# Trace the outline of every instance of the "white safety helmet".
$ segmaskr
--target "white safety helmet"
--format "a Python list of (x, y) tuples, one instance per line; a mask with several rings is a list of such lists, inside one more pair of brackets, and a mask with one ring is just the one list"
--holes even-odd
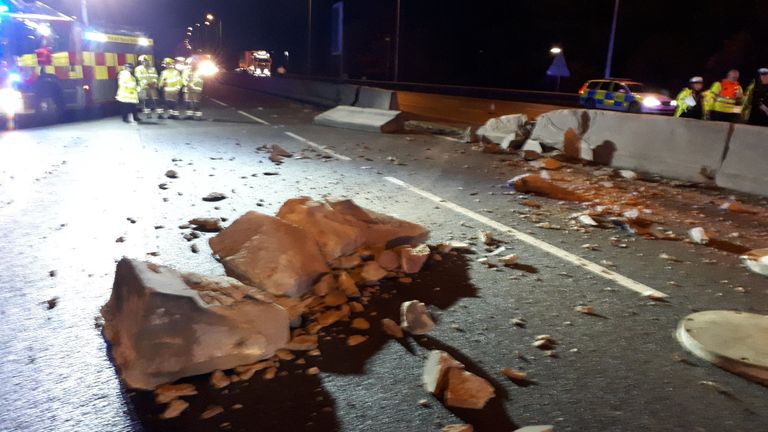
[(703, 77), (699, 76), (695, 76), (691, 78), (690, 77), (689, 83), (692, 84), (698, 83), (702, 83), (704, 82)]
[(757, 71), (759, 75), (768, 75), (768, 68), (761, 68)]

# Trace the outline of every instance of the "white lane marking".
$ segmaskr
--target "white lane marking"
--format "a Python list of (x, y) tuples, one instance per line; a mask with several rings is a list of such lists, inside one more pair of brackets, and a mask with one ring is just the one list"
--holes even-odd
[(295, 139), (303, 142), (340, 160), (351, 161), (352, 159), (346, 156), (338, 154), (328, 149), (302, 137), (291, 132), (285, 132), (285, 134)]
[(648, 286), (566, 251), (532, 236), (512, 228), (439, 197), (429, 192), (420, 189), (393, 177), (385, 177), (386, 180), (435, 202), (456, 212), (469, 217), (488, 226), (553, 255), (604, 278), (612, 281), (626, 288), (646, 296), (650, 295), (660, 298), (667, 298), (667, 295)]
[(240, 110), (237, 111), (237, 112), (245, 116), (262, 124), (267, 125), (271, 125), (270, 123), (264, 120), (252, 115)]
[(222, 106), (228, 107), (229, 105), (223, 102), (211, 97), (209, 97), (209, 99)]

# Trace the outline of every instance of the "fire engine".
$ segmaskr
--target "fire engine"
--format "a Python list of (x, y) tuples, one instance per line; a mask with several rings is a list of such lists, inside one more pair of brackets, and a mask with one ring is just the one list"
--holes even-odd
[(40, 2), (20, 0), (0, 0), (0, 114), (12, 119), (16, 114), (33, 114), (40, 117), (44, 122), (55, 122), (65, 110), (80, 110), (114, 102), (117, 86), (117, 75), (124, 64), (129, 63), (137, 64), (138, 55), (145, 54), (152, 58), (153, 40), (142, 33), (123, 30), (110, 30), (88, 27)]
[(240, 68), (255, 76), (263, 77), (267, 77), (271, 76), (272, 59), (268, 51), (264, 50), (252, 50), (250, 51), (245, 51), (239, 63)]

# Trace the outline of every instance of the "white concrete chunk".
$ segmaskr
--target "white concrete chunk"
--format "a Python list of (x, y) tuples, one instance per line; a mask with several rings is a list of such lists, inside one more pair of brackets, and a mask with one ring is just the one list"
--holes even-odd
[(442, 394), (447, 385), (448, 371), (452, 368), (464, 369), (464, 365), (456, 360), (449, 354), (444, 351), (438, 350), (431, 350), (425, 363), (422, 375), (422, 382), (426, 391), (438, 396)]
[(434, 323), (427, 309), (425, 304), (416, 300), (405, 302), (401, 303), (401, 327), (410, 333), (416, 335), (422, 335), (427, 333), (433, 329)]
[(113, 360), (125, 384), (130, 388), (152, 389), (161, 384), (174, 381), (180, 378), (254, 362), (270, 356), (289, 340), (289, 319), (287, 311), (279, 306), (256, 298), (268, 300), (267, 296), (259, 296), (255, 289), (228, 278), (208, 278), (194, 274), (182, 274), (170, 268), (149, 263), (124, 258), (118, 263), (111, 298), (101, 311), (105, 321), (103, 336), (109, 341)]
[(695, 227), (688, 231), (689, 238), (692, 242), (696, 244), (700, 244), (704, 245), (709, 243), (710, 239), (704, 228), (700, 227)]
[(742, 263), (753, 272), (760, 274), (764, 276), (768, 276), (768, 248), (763, 249), (758, 249), (750, 251), (741, 256)]

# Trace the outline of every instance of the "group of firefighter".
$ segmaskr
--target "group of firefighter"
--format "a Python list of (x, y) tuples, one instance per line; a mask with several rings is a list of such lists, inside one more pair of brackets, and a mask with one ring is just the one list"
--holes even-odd
[(118, 75), (118, 88), (116, 98), (120, 104), (122, 117), (124, 122), (134, 124), (142, 120), (138, 114), (140, 108), (145, 119), (151, 119), (154, 113), (160, 119), (168, 118), (173, 119), (203, 119), (200, 104), (204, 83), (204, 75), (200, 68), (200, 60), (195, 57), (185, 58), (181, 57), (164, 59), (161, 64), (162, 71), (158, 74), (150, 56), (142, 55), (137, 58), (139, 63), (136, 67), (131, 63), (125, 64)]
[(738, 70), (730, 70), (725, 78), (712, 84), (708, 90), (704, 90), (704, 81), (702, 77), (696, 76), (689, 79), (689, 86), (678, 94), (675, 116), (678, 117), (738, 123), (745, 123), (762, 126), (768, 126), (768, 68), (759, 68), (755, 79), (751, 82), (745, 92), (739, 82), (740, 75)]

